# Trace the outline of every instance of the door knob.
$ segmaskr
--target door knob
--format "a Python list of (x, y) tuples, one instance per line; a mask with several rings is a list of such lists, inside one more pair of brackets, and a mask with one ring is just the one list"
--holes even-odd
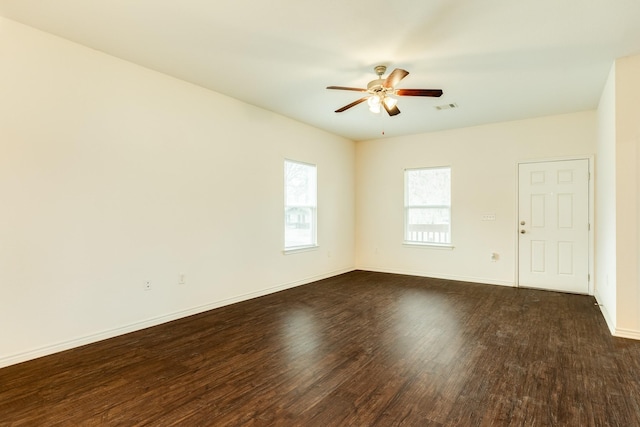
[(520, 231), (521, 234), (525, 234), (526, 232), (524, 229)]
[(523, 219), (520, 223), (520, 225), (524, 225), (523, 226), (525, 225), (525, 221)]

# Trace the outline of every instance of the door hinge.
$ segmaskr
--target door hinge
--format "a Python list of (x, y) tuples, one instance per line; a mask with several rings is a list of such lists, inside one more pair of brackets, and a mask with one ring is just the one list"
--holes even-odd
[(592, 230), (591, 229), (591, 226), (589, 222), (588, 224), (588, 231)]
[(590, 274), (588, 274), (588, 282), (590, 282)]

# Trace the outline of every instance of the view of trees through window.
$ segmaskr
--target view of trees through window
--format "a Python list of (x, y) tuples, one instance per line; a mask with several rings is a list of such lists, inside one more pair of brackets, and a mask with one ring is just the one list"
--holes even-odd
[(451, 244), (451, 227), (450, 223), (451, 213), (451, 170), (448, 166), (438, 168), (410, 169), (405, 171), (405, 241), (409, 242), (447, 244)]
[(289, 160), (285, 160), (285, 249), (292, 249), (316, 245), (316, 233), (317, 189), (316, 166)]

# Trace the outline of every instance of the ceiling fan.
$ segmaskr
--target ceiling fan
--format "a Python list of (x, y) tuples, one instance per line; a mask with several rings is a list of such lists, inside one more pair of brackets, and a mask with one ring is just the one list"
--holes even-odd
[(382, 106), (390, 116), (395, 116), (401, 112), (396, 105), (398, 101), (392, 96), (413, 96), (440, 97), (444, 92), (439, 89), (395, 89), (396, 85), (410, 73), (406, 70), (395, 68), (384, 80), (382, 77), (386, 71), (387, 66), (380, 65), (373, 68), (378, 78), (369, 82), (366, 89), (338, 86), (328, 86), (327, 89), (346, 90), (362, 92), (367, 92), (368, 95), (334, 111), (338, 113), (342, 112), (367, 100), (371, 112), (379, 113)]

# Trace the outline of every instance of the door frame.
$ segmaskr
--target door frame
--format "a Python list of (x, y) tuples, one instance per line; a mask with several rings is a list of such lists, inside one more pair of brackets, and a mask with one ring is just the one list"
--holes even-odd
[(589, 276), (588, 285), (588, 295), (594, 296), (595, 285), (594, 262), (595, 264), (594, 249), (594, 239), (595, 233), (594, 214), (595, 210), (594, 197), (595, 192), (594, 155), (585, 155), (581, 156), (575, 156), (543, 158), (520, 160), (515, 164), (515, 215), (514, 226), (515, 264), (515, 287), (519, 288), (519, 251), (519, 199), (520, 195), (519, 182), (519, 169), (521, 164), (541, 163), (576, 160), (588, 160), (589, 179), (588, 186), (588, 220), (589, 224), (588, 237), (588, 272)]

